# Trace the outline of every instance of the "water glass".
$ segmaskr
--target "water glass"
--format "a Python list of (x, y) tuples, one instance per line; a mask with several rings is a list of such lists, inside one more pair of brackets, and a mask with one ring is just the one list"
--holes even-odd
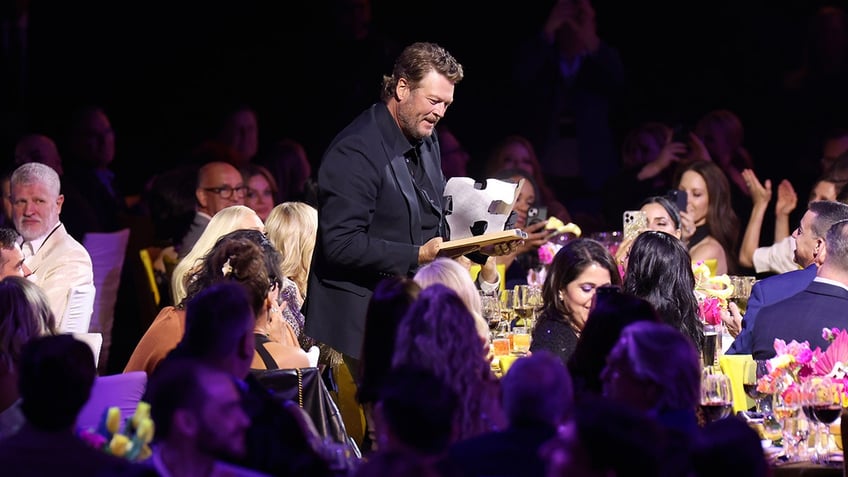
[(720, 348), (719, 340), (721, 335), (721, 325), (716, 325), (704, 324), (704, 343), (702, 349), (702, 362), (705, 369), (714, 367), (717, 363), (718, 355), (718, 351)]

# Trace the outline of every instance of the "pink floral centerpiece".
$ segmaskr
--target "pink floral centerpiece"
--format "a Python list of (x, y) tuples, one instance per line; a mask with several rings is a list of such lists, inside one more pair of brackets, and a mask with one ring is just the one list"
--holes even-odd
[(843, 383), (843, 394), (848, 390), (844, 385), (848, 383), (848, 332), (835, 328), (826, 328), (822, 330), (822, 336), (831, 343), (824, 352), (818, 347), (813, 351), (807, 341), (802, 342), (792, 341), (788, 344), (783, 340), (775, 339), (774, 344), (776, 355), (767, 362), (768, 374), (758, 379), (757, 390), (769, 394), (780, 393), (788, 403), (798, 394), (798, 387), (802, 381), (811, 376), (824, 376)]

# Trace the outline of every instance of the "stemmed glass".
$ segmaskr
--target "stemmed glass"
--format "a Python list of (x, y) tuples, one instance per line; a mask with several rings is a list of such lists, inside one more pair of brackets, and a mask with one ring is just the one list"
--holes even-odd
[(728, 417), (731, 413), (733, 404), (731, 390), (731, 385), (729, 377), (725, 374), (719, 373), (714, 374), (706, 372), (702, 375), (700, 406), (705, 422), (708, 423)]
[(808, 440), (810, 422), (802, 411), (803, 396), (801, 387), (793, 385), (774, 394), (773, 412), (781, 424), (784, 455), (791, 461), (796, 461), (800, 459), (800, 444)]
[(496, 329), (498, 324), (503, 318), (500, 307), (500, 300), (496, 295), (482, 292), (480, 293), (481, 303), (481, 312), (482, 316), (488, 323), (490, 330)]
[(816, 420), (825, 427), (824, 432), (821, 436), (824, 439), (821, 450), (817, 444), (816, 450), (820, 457), (823, 457), (824, 463), (828, 462), (830, 436), (830, 425), (840, 416), (842, 409), (842, 384), (825, 377), (819, 380), (812, 381), (809, 391), (808, 398), (808, 402), (811, 407)]
[(757, 384), (760, 379), (768, 374), (767, 364), (767, 360), (751, 360), (745, 362), (743, 378), (743, 387), (746, 395), (755, 401), (755, 410), (758, 414), (762, 414), (763, 410), (763, 399), (769, 396), (768, 394), (757, 390)]

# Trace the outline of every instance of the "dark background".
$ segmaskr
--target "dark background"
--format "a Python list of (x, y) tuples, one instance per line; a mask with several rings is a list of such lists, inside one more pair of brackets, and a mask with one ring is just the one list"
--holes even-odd
[[(24, 132), (39, 131), (60, 139), (70, 109), (90, 101), (105, 106), (116, 132), (117, 154), (114, 166), (129, 192), (137, 190), (145, 178), (179, 160), (190, 147), (209, 134), (223, 104), (248, 102), (259, 112), (260, 140), (263, 144), (288, 135), (304, 142), (316, 166), (326, 143), (341, 126), (331, 112), (346, 98), (344, 59), (332, 54), (327, 0), (304, 2), (248, 0), (225, 2), (169, 1), (33, 1), (30, 6), (29, 76), (23, 92), (6, 91), (1, 138), (4, 158), (10, 158), (13, 142)], [(640, 121), (650, 119), (691, 122), (712, 108), (730, 108), (740, 116), (746, 128), (746, 141), (762, 177), (786, 177), (801, 160), (818, 160), (810, 134), (793, 134), (794, 128), (815, 119), (828, 123), (841, 122), (842, 104), (833, 105), (838, 118), (806, 118), (786, 104), (781, 88), (783, 75), (801, 62), (806, 16), (822, 3), (796, 0), (777, 5), (772, 2), (723, 0), (708, 2), (594, 0), (600, 37), (620, 51), (627, 74), (627, 96), (613, 116), (613, 128), (619, 138)], [(420, 40), (439, 42), (465, 66), (466, 78), (457, 88), (455, 102), (445, 119), (479, 164), (495, 141), (510, 131), (513, 120), (507, 106), (512, 93), (507, 72), (516, 43), (539, 30), (551, 2), (469, 2), (438, 0), (423, 2), (373, 0), (373, 18), (377, 31), (401, 45)], [(381, 74), (389, 72), (390, 64), (373, 73), (375, 99)]]

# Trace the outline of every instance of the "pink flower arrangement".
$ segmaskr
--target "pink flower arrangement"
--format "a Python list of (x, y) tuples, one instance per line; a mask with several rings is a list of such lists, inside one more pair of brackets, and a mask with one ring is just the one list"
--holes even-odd
[(541, 264), (546, 265), (550, 265), (553, 259), (557, 252), (561, 249), (562, 245), (551, 241), (548, 241), (541, 246), (538, 250), (538, 257)]
[(706, 296), (703, 300), (699, 300), (699, 315), (701, 320), (706, 323), (712, 325), (718, 325), (722, 323), (722, 308), (720, 299), (712, 296)]
[[(824, 352), (818, 347), (813, 351), (807, 341), (801, 342), (793, 341), (788, 344), (783, 340), (775, 339), (774, 346), (776, 353), (775, 357), (769, 360), (767, 364), (768, 374), (758, 380), (757, 387), (758, 391), (772, 394), (780, 391), (784, 397), (793, 395), (799, 384), (809, 376), (826, 376), (848, 385), (848, 332), (835, 328), (826, 328), (822, 330), (822, 337), (831, 343)], [(848, 392), (848, 387), (843, 386), (844, 392)]]

